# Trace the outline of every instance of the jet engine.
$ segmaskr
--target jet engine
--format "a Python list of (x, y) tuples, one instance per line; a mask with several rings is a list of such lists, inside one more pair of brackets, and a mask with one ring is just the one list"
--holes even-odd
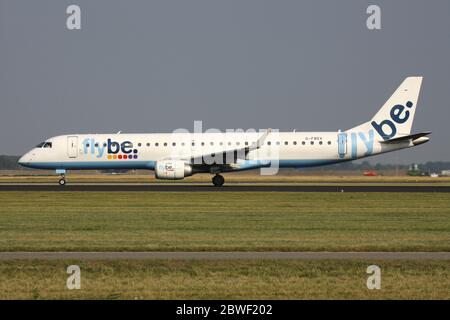
[(155, 176), (157, 179), (174, 180), (179, 180), (192, 175), (192, 166), (181, 160), (165, 160), (161, 161), (157, 161), (155, 165)]

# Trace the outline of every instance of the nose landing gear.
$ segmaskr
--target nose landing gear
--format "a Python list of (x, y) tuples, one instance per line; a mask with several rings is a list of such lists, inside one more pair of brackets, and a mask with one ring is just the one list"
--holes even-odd
[(59, 181), (59, 185), (64, 186), (66, 183), (65, 177), (63, 175)]
[(65, 173), (66, 175), (66, 170), (62, 169), (58, 169), (57, 168), (56, 173), (60, 175), (60, 179), (58, 183), (59, 183), (60, 186), (64, 186), (66, 184)]
[(212, 184), (213, 182), (214, 186), (219, 187), (223, 185), (225, 181), (224, 177), (222, 175), (218, 174), (216, 174), (212, 179)]

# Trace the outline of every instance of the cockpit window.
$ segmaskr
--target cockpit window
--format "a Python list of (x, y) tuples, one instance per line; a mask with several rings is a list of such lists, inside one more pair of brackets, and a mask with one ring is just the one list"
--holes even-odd
[(39, 143), (36, 147), (37, 148), (52, 148), (52, 142), (43, 142)]

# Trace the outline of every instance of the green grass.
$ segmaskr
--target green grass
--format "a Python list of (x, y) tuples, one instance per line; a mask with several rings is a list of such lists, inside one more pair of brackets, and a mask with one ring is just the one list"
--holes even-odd
[(208, 193), (156, 192), (0, 192), (0, 251), (118, 251), (166, 251), (267, 250), (300, 251), (310, 250), (349, 251), (450, 251), (450, 193), (273, 193), (259, 192), (255, 193), (213, 192)]
[[(271, 260), (186, 261), (147, 260), (149, 261), (91, 261), (87, 262), (65, 261), (12, 261), (0, 263), (0, 299), (187, 299), (450, 299), (450, 263), (445, 261), (301, 261), (288, 260), (276, 261)], [(81, 290), (67, 290), (66, 285), (67, 276), (66, 271), (67, 266), (74, 263), (81, 267)], [(376, 263), (381, 269), (381, 290), (368, 290), (366, 284), (367, 279), (366, 267)]]

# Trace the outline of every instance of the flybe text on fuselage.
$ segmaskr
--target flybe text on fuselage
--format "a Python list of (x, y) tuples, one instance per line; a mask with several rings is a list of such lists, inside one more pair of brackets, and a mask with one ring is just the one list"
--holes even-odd
[(373, 154), (374, 148), (374, 130), (370, 129), (367, 134), (367, 137), (365, 132), (351, 132), (351, 155), (352, 159), (354, 159), (358, 158), (358, 139), (362, 141), (366, 150), (364, 154), (364, 156), (368, 156)]
[(83, 144), (84, 154), (89, 154), (94, 155), (98, 158), (101, 158), (106, 154), (109, 159), (115, 158), (136, 159), (138, 158), (138, 150), (133, 148), (133, 143), (130, 141), (117, 142), (109, 139), (105, 142), (96, 142), (95, 138), (87, 138), (83, 140)]

